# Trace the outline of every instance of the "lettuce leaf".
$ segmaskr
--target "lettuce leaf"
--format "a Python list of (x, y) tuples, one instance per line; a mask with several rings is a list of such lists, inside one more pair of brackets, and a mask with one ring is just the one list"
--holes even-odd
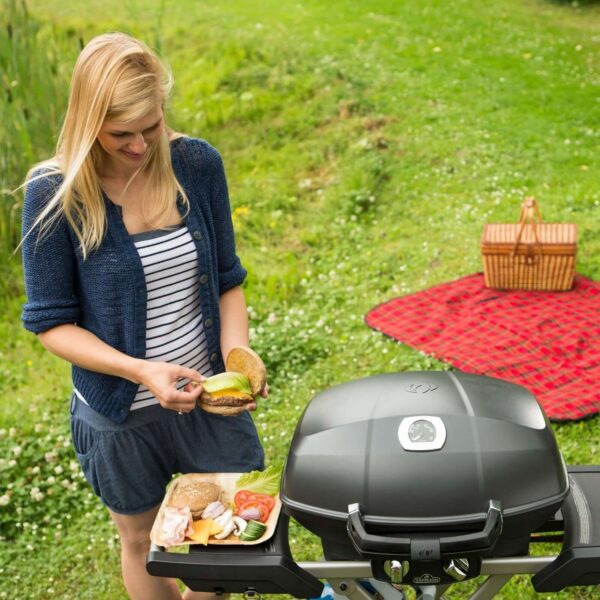
[(224, 372), (207, 378), (202, 384), (205, 391), (209, 393), (212, 393), (227, 389), (236, 390), (242, 393), (251, 394), (251, 389), (250, 382), (247, 376), (243, 374), (235, 372)]
[(172, 546), (166, 548), (166, 551), (170, 553), (185, 554), (189, 554), (190, 550), (190, 543), (180, 545)]
[(263, 471), (252, 471), (241, 475), (236, 482), (236, 490), (244, 489), (256, 493), (262, 493), (274, 496), (279, 492), (279, 488), (281, 475), (281, 471), (271, 465)]

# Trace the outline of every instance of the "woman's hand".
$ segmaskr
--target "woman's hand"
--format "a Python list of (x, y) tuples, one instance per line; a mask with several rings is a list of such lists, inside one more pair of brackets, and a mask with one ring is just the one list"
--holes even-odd
[[(262, 389), (259, 393), (260, 397), (267, 398), (268, 396), (269, 388), (268, 383), (265, 383), (264, 387)], [(255, 411), (257, 407), (257, 403), (256, 400), (252, 402), (248, 402), (245, 406), (246, 410), (251, 411)]]
[[(143, 360), (139, 370), (139, 377), (140, 383), (146, 386), (158, 400), (163, 408), (180, 412), (191, 412), (196, 406), (197, 401), (204, 391), (202, 383), (206, 378), (197, 371), (181, 366), (168, 363)], [(177, 389), (177, 383), (183, 379), (189, 379), (193, 384), (188, 382), (182, 390)]]

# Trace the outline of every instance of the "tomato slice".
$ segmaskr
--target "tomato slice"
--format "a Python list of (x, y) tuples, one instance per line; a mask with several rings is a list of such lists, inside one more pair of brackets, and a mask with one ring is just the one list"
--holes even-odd
[(262, 503), (266, 505), (270, 512), (274, 506), (275, 502), (273, 497), (265, 494), (255, 493), (247, 498), (247, 501), (257, 501)]
[(275, 504), (275, 500), (272, 496), (265, 494), (259, 493), (255, 493), (248, 490), (240, 490), (235, 494), (234, 499), (234, 505), (238, 507), (250, 501), (255, 501), (260, 502), (266, 505), (269, 511), (271, 511)]
[(240, 490), (235, 494), (234, 499), (234, 504), (235, 506), (239, 506), (248, 500), (249, 496), (251, 496), (253, 493), (247, 490)]

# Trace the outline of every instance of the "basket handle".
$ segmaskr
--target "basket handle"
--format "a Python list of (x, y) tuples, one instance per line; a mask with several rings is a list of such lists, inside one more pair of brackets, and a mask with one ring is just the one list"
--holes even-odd
[(519, 219), (519, 227), (511, 255), (515, 257), (526, 223), (532, 225), (532, 227), (535, 239), (535, 247), (541, 255), (541, 242), (539, 237), (537, 225), (543, 223), (539, 207), (535, 198), (533, 197), (526, 197), (521, 207)]

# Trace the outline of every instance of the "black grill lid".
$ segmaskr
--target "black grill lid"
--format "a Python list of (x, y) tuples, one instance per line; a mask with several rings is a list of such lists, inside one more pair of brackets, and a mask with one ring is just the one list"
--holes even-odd
[(569, 490), (566, 469), (549, 423), (533, 395), (525, 388), (502, 380), (454, 371), (379, 374), (336, 386), (315, 396), (299, 421), (290, 449), (282, 481), (282, 501), (294, 511), (346, 520), (349, 504), (358, 503), (367, 522), (414, 526), (427, 521), (430, 526), (481, 521), (492, 499), (501, 501), (505, 515), (525, 513), (561, 501)]

